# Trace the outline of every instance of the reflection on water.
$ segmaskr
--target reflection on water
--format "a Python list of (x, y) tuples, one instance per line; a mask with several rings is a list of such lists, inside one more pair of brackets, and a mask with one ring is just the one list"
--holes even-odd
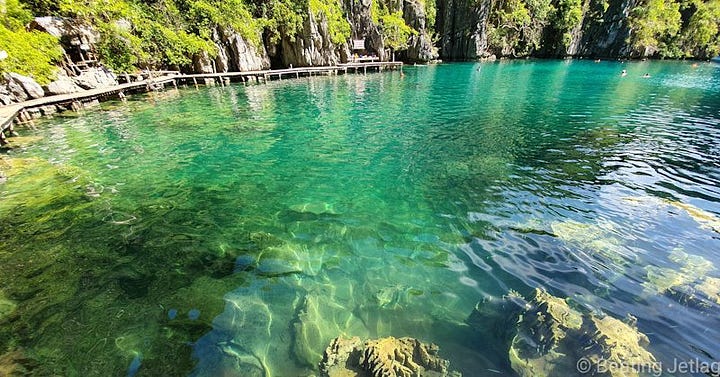
[[(548, 358), (519, 360), (529, 340), (499, 336), (492, 318), (513, 318), (506, 305), (476, 309), (477, 302), (496, 302), (510, 293), (530, 299), (537, 287), (569, 300), (582, 318), (568, 334), (578, 343), (586, 325), (597, 331), (637, 327), (636, 343), (649, 339), (648, 350), (635, 353), (671, 365), (675, 358), (716, 361), (718, 340), (720, 195), (719, 67), (678, 63), (609, 63), (540, 61), (449, 65), (407, 68), (405, 77), (392, 73), (292, 80), (259, 85), (179, 90), (134, 98), (127, 103), (104, 103), (101, 110), (46, 120), (24, 133), (42, 138), (34, 143), (8, 151), (0, 162), (6, 181), (1, 187), (0, 217), (5, 231), (0, 256), (0, 366), (63, 375), (162, 375), (313, 376), (328, 344), (337, 336), (368, 338), (409, 336), (439, 344), (441, 355), (466, 376), (505, 374)], [(517, 334), (534, 331), (521, 323)], [(624, 324), (628, 313), (637, 321)]]

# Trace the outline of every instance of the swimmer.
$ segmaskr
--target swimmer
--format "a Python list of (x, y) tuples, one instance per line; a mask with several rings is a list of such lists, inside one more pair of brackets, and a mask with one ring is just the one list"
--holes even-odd
[(624, 68), (621, 73), (621, 77), (625, 77), (627, 74), (627, 72)]
[(646, 78), (650, 78), (650, 77), (649, 73), (646, 73), (641, 77)]

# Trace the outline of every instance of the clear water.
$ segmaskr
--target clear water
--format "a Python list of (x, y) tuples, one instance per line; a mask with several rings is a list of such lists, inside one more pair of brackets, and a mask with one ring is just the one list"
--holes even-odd
[(529, 61), (406, 67), (404, 77), (397, 72), (290, 80), (263, 85), (187, 89), (132, 97), (128, 103), (108, 102), (81, 115), (64, 114), (20, 131), (38, 140), (5, 152), (0, 168), (11, 177), (0, 186), (0, 220), (3, 227), (0, 262), (0, 352), (20, 350), (33, 373), (88, 376), (137, 375), (251, 376), (262, 370), (273, 376), (310, 376), (329, 340), (339, 335), (362, 337), (410, 336), (440, 344), (441, 354), (466, 376), (511, 375), (506, 347), (499, 339), (482, 338), (464, 322), (482, 298), (502, 296), (512, 289), (526, 295), (541, 286), (588, 309), (621, 318), (632, 313), (659, 361), (698, 358), (709, 362), (720, 358), (720, 297), (702, 297), (702, 304), (661, 291), (657, 277), (676, 271), (689, 286), (720, 275), (720, 110), (720, 65), (708, 63)]

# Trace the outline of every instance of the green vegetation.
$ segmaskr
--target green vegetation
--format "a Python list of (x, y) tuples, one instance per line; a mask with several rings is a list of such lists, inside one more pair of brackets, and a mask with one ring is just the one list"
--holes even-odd
[(418, 32), (406, 24), (403, 17), (403, 13), (402, 9), (394, 9), (392, 5), (398, 6), (390, 2), (384, 2), (380, 0), (372, 0), (370, 12), (373, 22), (379, 25), (384, 37), (383, 39), (385, 46), (395, 51), (408, 48), (407, 43), (410, 36), (419, 34)]
[(497, 54), (505, 56), (528, 56), (540, 48), (543, 30), (550, 23), (550, 16), (555, 9), (549, 0), (505, 0), (492, 3), (491, 20), (488, 26), (489, 49)]
[(633, 9), (631, 15), (630, 20), (633, 30), (630, 41), (633, 47), (640, 50), (651, 49), (658, 49), (664, 56), (669, 50), (669, 46), (667, 42), (680, 31), (681, 17), (679, 10), (679, 4), (672, 0), (644, 0), (641, 5)]
[(311, 12), (317, 16), (324, 17), (327, 19), (329, 32), (332, 43), (339, 44), (346, 42), (350, 38), (351, 30), (350, 25), (345, 18), (340, 4), (338, 0), (309, 0), (309, 8)]
[[(582, 0), (502, 0), (493, 3), (488, 24), (488, 36), (489, 50), (497, 55), (520, 57), (541, 54), (564, 55), (572, 40), (572, 32), (581, 25), (583, 17), (599, 22), (603, 22), (603, 17), (610, 7), (610, 1), (590, 1), (584, 11)], [(675, 58), (709, 58), (720, 53), (720, 0), (642, 0), (638, 6), (632, 9), (629, 17), (630, 37), (627, 41), (633, 51), (634, 56), (653, 56)]]
[(633, 9), (630, 19), (633, 32), (629, 41), (634, 49), (641, 52), (647, 49), (661, 57), (678, 58), (694, 57), (701, 58), (710, 58), (720, 53), (720, 1), (716, 0), (645, 0), (637, 7)]
[(34, 77), (39, 83), (44, 84), (52, 79), (56, 69), (53, 63), (62, 57), (62, 51), (56, 38), (44, 33), (26, 31), (24, 25), (32, 19), (31, 13), (15, 0), (7, 0), (4, 7), (0, 9), (0, 51), (7, 51), (8, 57), (0, 62), (0, 72), (15, 72)]

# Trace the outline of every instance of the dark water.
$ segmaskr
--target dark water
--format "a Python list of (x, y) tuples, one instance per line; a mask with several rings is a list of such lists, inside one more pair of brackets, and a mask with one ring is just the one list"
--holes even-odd
[[(22, 365), (40, 375), (250, 375), (259, 371), (274, 376), (311, 376), (326, 346), (335, 336), (410, 336), (440, 344), (441, 354), (466, 376), (512, 375), (505, 344), (472, 330), (465, 322), (478, 300), (517, 291), (527, 296), (538, 286), (589, 311), (622, 318), (631, 313), (650, 340), (649, 350), (663, 363), (697, 358), (708, 363), (720, 359), (720, 187), (720, 64), (535, 61), (407, 67), (403, 78), (397, 72), (281, 81), (259, 86), (191, 89), (134, 97), (127, 103), (104, 103), (100, 109), (44, 120), (20, 133), (39, 139), (4, 154), (0, 169), (10, 177), (0, 188), (0, 219), (3, 229), (0, 250), (0, 351), (24, 354)], [(679, 296), (677, 287), (696, 289), (696, 297)]]

